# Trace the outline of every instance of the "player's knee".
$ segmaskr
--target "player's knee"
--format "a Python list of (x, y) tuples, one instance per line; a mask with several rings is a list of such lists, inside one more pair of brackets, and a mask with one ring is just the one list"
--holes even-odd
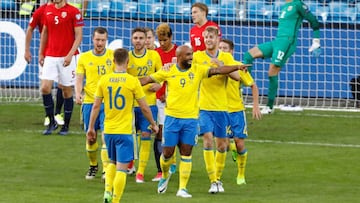
[(244, 55), (243, 59), (243, 63), (246, 64), (252, 64), (254, 59), (254, 57), (247, 51)]

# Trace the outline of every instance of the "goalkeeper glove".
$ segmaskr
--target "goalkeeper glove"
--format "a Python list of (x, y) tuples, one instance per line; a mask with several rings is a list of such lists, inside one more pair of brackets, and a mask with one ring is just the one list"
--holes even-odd
[(320, 39), (316, 38), (315, 37), (312, 41), (312, 44), (310, 48), (309, 47), (309, 52), (311, 52), (313, 56), (318, 57), (319, 57), (321, 53), (320, 44)]

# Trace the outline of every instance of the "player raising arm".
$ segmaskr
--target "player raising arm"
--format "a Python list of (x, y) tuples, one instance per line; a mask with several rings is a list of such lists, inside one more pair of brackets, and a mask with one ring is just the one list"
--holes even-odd
[(300, 0), (286, 0), (286, 4), (282, 8), (279, 18), (278, 29), (276, 38), (272, 41), (263, 43), (252, 48), (243, 55), (243, 62), (247, 64), (253, 64), (253, 60), (257, 58), (271, 58), (271, 62), (268, 73), (269, 78), (268, 101), (266, 107), (260, 111), (263, 114), (270, 114), (274, 112), (273, 107), (278, 88), (278, 74), (289, 58), (296, 50), (297, 39), (299, 30), (303, 20), (305, 19), (310, 22), (310, 25), (313, 30), (313, 42), (309, 50), (312, 53), (317, 56), (320, 54), (320, 38), (319, 23), (315, 16), (310, 11), (306, 5)]
[(199, 114), (198, 101), (199, 97), (198, 93), (200, 84), (203, 79), (218, 74), (226, 74), (241, 69), (246, 69), (246, 65), (226, 66), (215, 68), (192, 63), (193, 55), (193, 50), (189, 47), (185, 45), (178, 47), (176, 51), (177, 63), (172, 65), (169, 70), (161, 70), (155, 73), (140, 79), (142, 85), (154, 82), (158, 82), (167, 81), (167, 104), (165, 108), (165, 117), (163, 133), (163, 150), (160, 161), (162, 172), (162, 177), (159, 182), (158, 187), (158, 193), (165, 193), (170, 178), (169, 171), (172, 161), (172, 157), (176, 146), (178, 145), (180, 153), (179, 176), (179, 186), (177, 196), (185, 198), (189, 198), (193, 196), (187, 192), (187, 184), (190, 177), (192, 166), (192, 148), (197, 143), (198, 131), (198, 118)]

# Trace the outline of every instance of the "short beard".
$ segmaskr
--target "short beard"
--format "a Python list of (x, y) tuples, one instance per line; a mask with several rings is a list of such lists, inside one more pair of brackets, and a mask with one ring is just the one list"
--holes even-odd
[(191, 68), (191, 64), (188, 63), (188, 61), (184, 61), (181, 63), (184, 68), (187, 69)]

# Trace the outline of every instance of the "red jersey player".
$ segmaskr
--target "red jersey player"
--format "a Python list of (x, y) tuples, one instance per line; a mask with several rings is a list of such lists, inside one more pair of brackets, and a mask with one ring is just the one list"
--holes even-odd
[[(40, 34), (41, 32), (43, 27), (44, 21), (45, 18), (43, 18), (47, 5), (52, 3), (52, 0), (47, 3), (44, 4), (37, 9), (36, 9), (31, 18), (26, 32), (25, 47), (25, 53), (24, 57), (27, 62), (30, 63), (32, 57), (30, 49), (30, 45), (32, 37), (32, 35), (35, 29), (38, 28)], [(64, 125), (64, 121), (63, 116), (61, 113), (61, 111), (63, 103), (63, 95), (62, 90), (60, 84), (57, 89), (56, 96), (55, 116), (55, 120), (58, 125)], [(45, 116), (44, 125), (47, 126), (49, 125), (50, 121), (49, 117)], [(42, 68), (39, 64), (39, 78), (41, 78)]]
[(221, 32), (219, 26), (214, 22), (207, 20), (208, 11), (208, 7), (205, 4), (197, 2), (192, 5), (191, 9), (191, 13), (193, 22), (195, 25), (191, 28), (190, 33), (190, 42), (194, 52), (198, 51), (202, 51), (206, 49), (205, 48), (204, 39), (202, 34), (206, 27), (210, 26), (214, 26), (218, 28), (219, 32), (219, 37), (221, 37)]
[[(50, 119), (50, 123), (47, 129), (42, 133), (47, 136), (57, 129), (57, 125), (54, 119), (54, 106), (51, 92), (53, 81), (58, 79), (60, 84), (63, 86), (64, 106), (64, 124), (62, 128), (59, 132), (60, 135), (67, 135), (73, 108), (73, 96), (72, 87), (75, 82), (76, 56), (78, 53), (78, 48), (82, 40), (82, 27), (85, 25), (81, 14), (79, 10), (71, 5), (67, 4), (65, 0), (53, 0), (53, 4), (47, 6), (45, 10), (44, 25), (41, 37), (39, 55), (39, 63), (43, 66), (41, 90), (43, 98), (43, 102), (46, 113)], [(47, 48), (45, 49), (45, 44)]]

